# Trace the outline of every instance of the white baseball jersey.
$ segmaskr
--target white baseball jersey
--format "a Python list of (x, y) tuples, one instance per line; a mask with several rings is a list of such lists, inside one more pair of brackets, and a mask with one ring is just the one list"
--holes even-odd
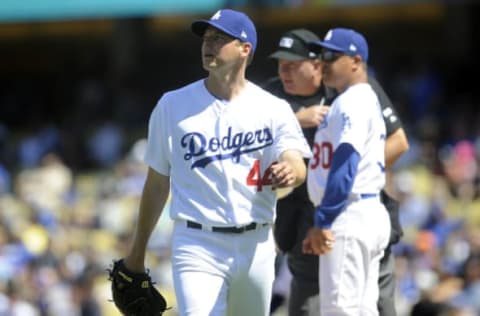
[(202, 79), (184, 87), (164, 94), (152, 112), (149, 123), (148, 141), (145, 158), (145, 162), (156, 171), (164, 175), (170, 176), (172, 197), (170, 215), (172, 219), (191, 220), (205, 225), (216, 226), (244, 225), (252, 222), (265, 223), (273, 223), (276, 198), (275, 192), (271, 187), (271, 176), (268, 170), (284, 150), (295, 149), (303, 153), (304, 157), (309, 158), (311, 153), (295, 116), (288, 104), (250, 82), (246, 86), (239, 95), (230, 101), (220, 100), (208, 92)]
[(350, 143), (360, 156), (357, 174), (353, 182), (351, 194), (355, 195), (377, 193), (384, 187), (385, 181), (384, 166), (385, 126), (377, 96), (369, 84), (361, 83), (350, 87), (336, 98), (332, 105), (328, 114), (318, 128), (315, 136), (313, 148), (313, 156), (309, 163), (309, 170), (307, 178), (307, 185), (310, 199), (316, 207), (321, 203), (326, 186), (333, 154), (340, 143)]

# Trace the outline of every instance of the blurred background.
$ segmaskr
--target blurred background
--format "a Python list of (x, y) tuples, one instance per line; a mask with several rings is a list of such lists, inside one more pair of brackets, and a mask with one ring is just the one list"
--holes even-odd
[[(113, 259), (124, 256), (135, 218), (146, 170), (142, 160), (149, 115), (162, 93), (205, 76), (200, 60), (200, 40), (190, 32), (190, 24), (193, 19), (207, 18), (220, 8), (227, 7), (243, 10), (251, 16), (257, 26), (259, 42), (255, 58), (247, 73), (251, 81), (261, 84), (276, 73), (276, 63), (267, 56), (274, 51), (282, 33), (293, 28), (306, 27), (322, 37), (331, 26), (353, 27), (366, 35), (371, 50), (370, 67), (393, 101), (407, 131), (411, 149), (397, 164), (390, 184), (401, 204), (401, 219), (405, 236), (394, 249), (397, 260), (397, 307), (399, 315), (480, 315), (480, 123), (478, 73), (479, 69), (480, 1), (396, 0), (134, 0), (1, 0), (0, 5), (0, 316), (77, 316), (118, 315), (112, 303), (106, 271)], [(171, 225), (165, 210), (150, 242), (147, 260), (152, 276), (173, 307), (166, 315), (176, 315), (169, 263), (169, 240)]]

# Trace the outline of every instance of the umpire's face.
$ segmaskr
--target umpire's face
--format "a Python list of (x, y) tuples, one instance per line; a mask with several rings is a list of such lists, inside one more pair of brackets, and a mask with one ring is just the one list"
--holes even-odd
[(233, 66), (240, 65), (243, 61), (247, 59), (251, 49), (251, 44), (242, 42), (221, 31), (209, 26), (206, 30), (203, 36), (202, 53), (202, 62), (204, 69), (210, 72), (222, 69), (229, 69)]
[(282, 59), (278, 59), (278, 67), (277, 71), (282, 83), (284, 91), (289, 95), (310, 96), (316, 93), (321, 83), (321, 62), (316, 59), (290, 60)]

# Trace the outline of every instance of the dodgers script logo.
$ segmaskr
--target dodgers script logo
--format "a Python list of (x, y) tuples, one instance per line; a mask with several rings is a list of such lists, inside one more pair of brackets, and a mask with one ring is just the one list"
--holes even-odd
[(225, 136), (221, 137), (213, 137), (209, 139), (200, 132), (191, 132), (184, 135), (181, 139), (181, 147), (188, 149), (183, 158), (188, 161), (192, 159), (199, 158), (192, 164), (191, 169), (198, 167), (204, 168), (210, 163), (217, 160), (222, 160), (231, 158), (234, 162), (238, 162), (241, 155), (246, 153), (253, 152), (272, 145), (273, 141), (272, 133), (270, 129), (266, 128), (254, 131), (232, 133), (232, 128), (229, 127)]

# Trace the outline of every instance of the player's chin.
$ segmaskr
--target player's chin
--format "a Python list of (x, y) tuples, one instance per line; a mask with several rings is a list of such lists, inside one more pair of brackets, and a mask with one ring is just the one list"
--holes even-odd
[(283, 85), (284, 90), (286, 93), (294, 95), (297, 94), (297, 90), (295, 84), (287, 82), (284, 82)]

